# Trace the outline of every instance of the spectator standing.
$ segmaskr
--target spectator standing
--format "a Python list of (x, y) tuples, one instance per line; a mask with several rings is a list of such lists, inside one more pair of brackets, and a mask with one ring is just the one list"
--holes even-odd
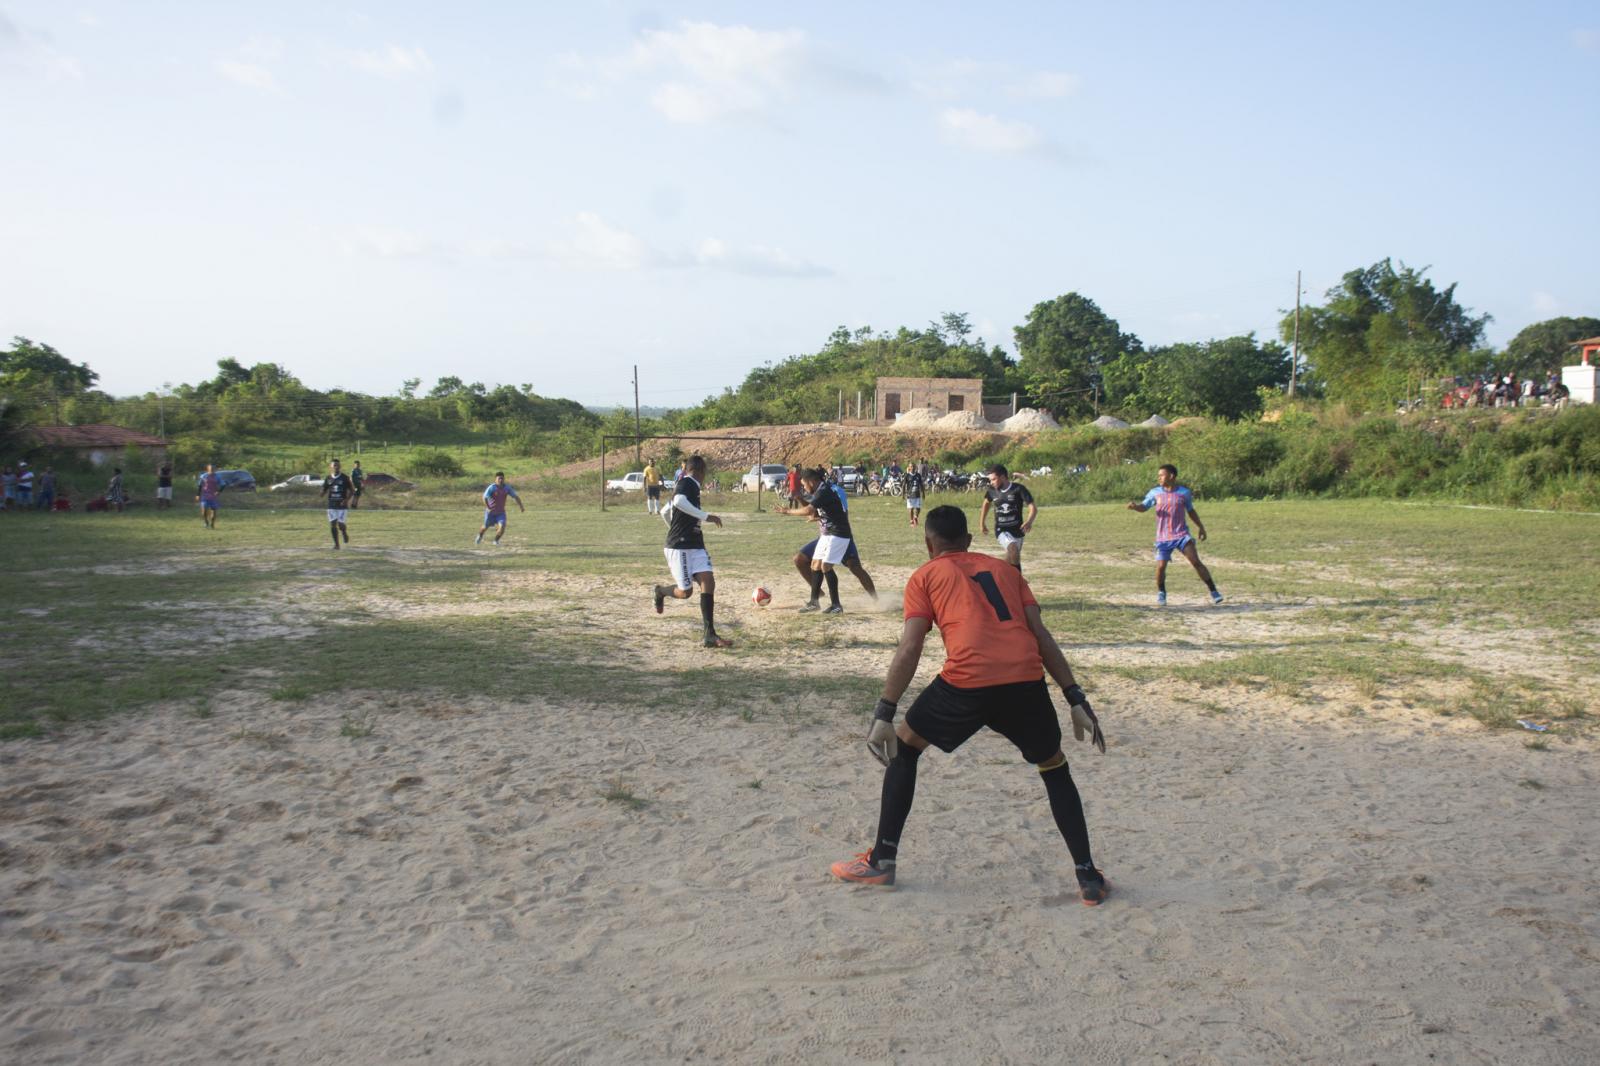
[(118, 513), (122, 513), (124, 509), (124, 494), (123, 475), (120, 467), (114, 469), (113, 475), (108, 484), (105, 497), (108, 508), (113, 506)]
[(0, 501), (0, 506), (8, 510), (14, 507), (16, 503), (16, 494), (17, 476), (13, 467), (6, 465), (0, 473), (0, 484), (3, 484), (3, 501)]
[(170, 462), (164, 462), (158, 469), (158, 479), (156, 497), (158, 510), (170, 509), (172, 504), (172, 468)]
[(32, 471), (27, 462), (19, 462), (17, 486), (17, 502), (20, 507), (32, 507), (34, 476)]
[(786, 500), (785, 507), (799, 507), (802, 501), (801, 470), (800, 464), (794, 464), (787, 475), (785, 489)]
[(38, 480), (36, 508), (49, 511), (54, 507), (56, 484), (56, 478), (52, 467), (46, 467)]
[(350, 502), (350, 509), (358, 509), (361, 496), (363, 492), (363, 487), (366, 476), (359, 460), (356, 460), (349, 474), (352, 490)]

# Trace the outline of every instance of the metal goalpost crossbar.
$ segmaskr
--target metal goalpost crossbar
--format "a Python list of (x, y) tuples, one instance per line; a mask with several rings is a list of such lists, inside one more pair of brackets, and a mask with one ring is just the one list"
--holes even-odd
[[(764, 439), (757, 437), (743, 437), (663, 434), (657, 435), (603, 434), (600, 455), (600, 503), (602, 512), (607, 509), (606, 468), (606, 458), (610, 448), (610, 441), (615, 440), (633, 444), (637, 447), (650, 440), (681, 441), (704, 441), (752, 443), (756, 445), (756, 464), (758, 469), (764, 465)], [(761, 496), (764, 486), (758, 474), (755, 511), (763, 511)]]

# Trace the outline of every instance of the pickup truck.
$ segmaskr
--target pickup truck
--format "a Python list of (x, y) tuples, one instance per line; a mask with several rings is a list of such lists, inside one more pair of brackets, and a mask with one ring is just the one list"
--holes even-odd
[(645, 476), (643, 472), (630, 472), (620, 478), (608, 479), (605, 486), (607, 492), (619, 493), (633, 491), (643, 491), (645, 487)]

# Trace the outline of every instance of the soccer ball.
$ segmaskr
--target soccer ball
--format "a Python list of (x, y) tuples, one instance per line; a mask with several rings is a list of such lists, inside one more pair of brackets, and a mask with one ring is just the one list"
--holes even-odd
[(754, 604), (758, 606), (766, 606), (771, 600), (771, 593), (765, 587), (757, 586), (752, 592), (751, 597)]

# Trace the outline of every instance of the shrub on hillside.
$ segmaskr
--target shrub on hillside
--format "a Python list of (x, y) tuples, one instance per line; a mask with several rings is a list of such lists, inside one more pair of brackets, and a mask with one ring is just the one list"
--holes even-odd
[(464, 469), (455, 457), (445, 452), (436, 450), (419, 450), (408, 460), (403, 469), (406, 476), (413, 478), (436, 477), (460, 477), (464, 475)]

